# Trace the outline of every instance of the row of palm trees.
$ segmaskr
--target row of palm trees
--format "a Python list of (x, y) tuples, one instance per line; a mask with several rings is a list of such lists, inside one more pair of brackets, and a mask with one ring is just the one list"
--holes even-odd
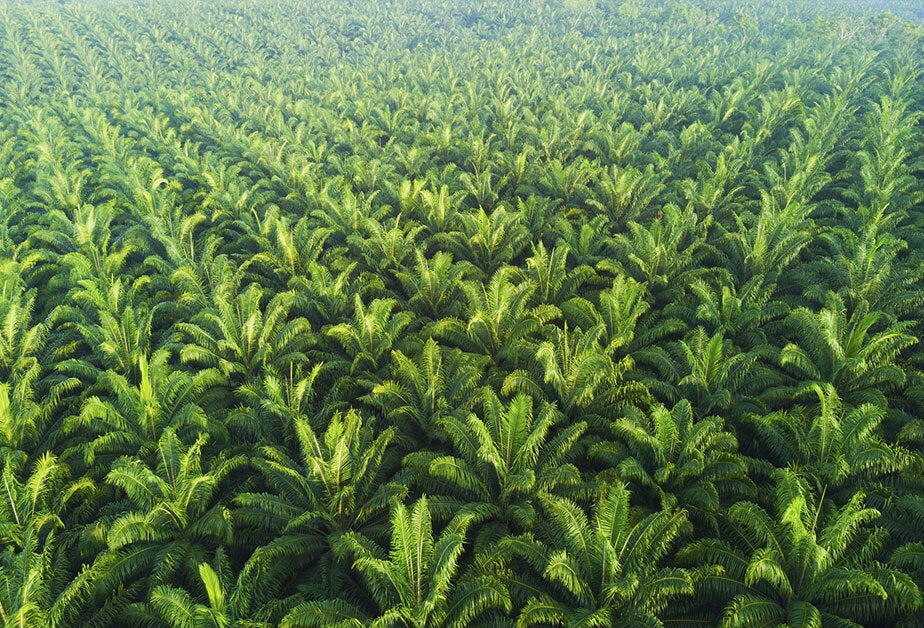
[(917, 625), (924, 616), (924, 508), (921, 214), (921, 29), (897, 18), (803, 2), (589, 3), (324, 2), (227, 0), (149, 5), (8, 3), (0, 7), (0, 257), (0, 620), (10, 626), (306, 626)]

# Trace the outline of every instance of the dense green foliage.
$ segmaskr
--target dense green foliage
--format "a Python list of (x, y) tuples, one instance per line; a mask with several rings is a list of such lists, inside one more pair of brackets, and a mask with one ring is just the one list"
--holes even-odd
[(916, 626), (924, 624), (924, 128), (924, 16), (916, 3), (725, 0), (391, 0), (212, 0), (3, 2), (0, 13), (0, 616), (4, 626), (800, 626)]

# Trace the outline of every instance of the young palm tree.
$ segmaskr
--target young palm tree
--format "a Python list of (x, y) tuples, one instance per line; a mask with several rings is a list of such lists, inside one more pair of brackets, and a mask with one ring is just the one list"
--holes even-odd
[(580, 488), (582, 475), (568, 459), (572, 449), (587, 427), (580, 421), (561, 426), (563, 417), (551, 405), (543, 404), (538, 413), (533, 413), (533, 399), (522, 394), (516, 396), (505, 406), (490, 389), (484, 388), (479, 412), (471, 413), (465, 421), (458, 415), (445, 416), (439, 423), (454, 444), (454, 453), (443, 455), (433, 452), (418, 452), (405, 457), (405, 466), (430, 478), (424, 484), (447, 496), (450, 512), (471, 512), (479, 529), (476, 546), (507, 533), (530, 531), (537, 523), (539, 498), (546, 493)]
[(239, 400), (247, 405), (233, 409), (227, 419), (227, 425), (244, 441), (267, 439), (281, 426), (271, 420), (261, 420), (265, 415), (260, 387), (269, 378), (278, 381), (307, 369), (308, 359), (305, 351), (315, 340), (307, 319), (289, 316), (296, 300), (293, 292), (278, 292), (264, 304), (263, 291), (257, 284), (252, 284), (240, 293), (236, 292), (237, 281), (232, 277), (230, 282), (220, 284), (213, 293), (211, 305), (202, 309), (188, 322), (180, 322), (175, 327), (190, 340), (180, 350), (181, 361), (217, 375), (202, 375), (211, 385), (210, 390), (203, 391), (202, 404), (209, 403), (212, 416), (220, 416)]
[(412, 320), (414, 315), (406, 311), (392, 312), (398, 304), (395, 299), (375, 299), (366, 306), (358, 294), (354, 298), (354, 312), (352, 321), (327, 328), (324, 334), (335, 339), (341, 348), (341, 352), (328, 362), (330, 368), (341, 375), (342, 379), (336, 386), (346, 392), (372, 388), (385, 379), (385, 369), (394, 349), (398, 349), (402, 333)]
[(726, 412), (742, 413), (749, 407), (761, 407), (754, 394), (775, 381), (772, 373), (761, 370), (758, 361), (760, 353), (739, 351), (719, 333), (709, 336), (702, 327), (697, 327), (683, 340), (667, 344), (667, 348), (656, 346), (637, 353), (639, 362), (651, 364), (659, 375), (652, 377), (646, 374), (642, 379), (655, 393), (661, 393), (669, 403), (675, 403), (684, 397), (690, 400), (697, 416), (707, 416), (716, 412)]
[(454, 588), (454, 583), (471, 515), (458, 515), (438, 535), (434, 533), (427, 499), (423, 496), (409, 509), (399, 502), (392, 512), (390, 552), (356, 533), (346, 534), (340, 542), (340, 551), (353, 557), (353, 567), (366, 585), (367, 594), (378, 610), (367, 612), (341, 599), (307, 602), (294, 608), (282, 621), (282, 626), (410, 626), (416, 628), (468, 625), (478, 614), (489, 609), (510, 609), (504, 585), (495, 579), (463, 580)]
[(68, 481), (69, 469), (52, 455), (46, 454), (38, 458), (27, 468), (25, 458), (7, 453), (3, 461), (0, 507), (0, 543), (4, 547), (0, 559), (0, 620), (6, 626), (27, 626), (43, 624), (66, 626), (77, 620), (88, 596), (89, 584), (86, 572), (75, 573), (65, 552), (68, 536), (64, 528), (69, 508), (80, 499), (87, 499), (94, 487), (89, 480)]
[(819, 491), (826, 490), (839, 503), (848, 498), (857, 490), (869, 490), (892, 474), (901, 472), (908, 465), (908, 453), (901, 448), (888, 443), (882, 438), (880, 428), (886, 413), (874, 404), (866, 403), (854, 408), (845, 407), (832, 384), (816, 384), (811, 388), (817, 396), (818, 404), (809, 409), (799, 407), (766, 415), (753, 415), (746, 420), (753, 425), (760, 438), (760, 448), (768, 453), (768, 458), (779, 467), (788, 467), (795, 470)]
[(760, 210), (757, 216), (744, 212), (735, 216), (738, 227), (736, 232), (729, 233), (728, 237), (733, 246), (730, 255), (735, 262), (736, 275), (743, 281), (762, 275), (772, 279), (779, 277), (783, 270), (793, 263), (804, 248), (811, 242), (816, 231), (814, 223), (809, 217), (812, 207), (794, 199), (780, 200), (779, 195), (761, 189), (760, 196)]
[(557, 307), (545, 305), (530, 308), (529, 303), (536, 286), (525, 280), (516, 281), (519, 273), (511, 267), (504, 267), (496, 272), (487, 284), (472, 281), (462, 285), (466, 296), (466, 311), (463, 319), (445, 318), (434, 324), (432, 330), (435, 335), (468, 352), (489, 356), (496, 366), (515, 364), (524, 357), (526, 347), (525, 341), (539, 332), (543, 325), (557, 317), (559, 313)]
[(602, 484), (593, 519), (589, 519), (579, 506), (567, 499), (550, 496), (543, 497), (543, 510), (548, 518), (543, 532), (536, 535), (545, 542), (527, 536), (511, 545), (511, 551), (522, 553), (538, 564), (547, 585), (526, 603), (517, 620), (517, 626), (570, 626), (659, 625), (658, 615), (666, 609), (671, 601), (693, 593), (693, 580), (685, 569), (662, 566), (662, 562), (686, 521), (686, 514), (683, 510), (661, 511), (638, 519), (629, 507), (629, 493), (623, 484)]
[(794, 377), (794, 383), (785, 389), (790, 395), (799, 396), (813, 393), (815, 384), (830, 384), (844, 402), (855, 405), (871, 403), (883, 408), (887, 406), (885, 394), (900, 387), (905, 380), (904, 370), (896, 361), (902, 351), (917, 343), (917, 338), (909, 334), (910, 323), (893, 322), (879, 331), (873, 331), (882, 316), (882, 312), (871, 312), (864, 301), (849, 316), (841, 296), (830, 292), (824, 309), (816, 313), (804, 307), (794, 310), (787, 318), (787, 323), (793, 331), (795, 340), (784, 347), (780, 355), (780, 363)]
[(481, 366), (486, 360), (463, 353), (457, 349), (447, 350), (440, 347), (434, 339), (428, 339), (424, 345), (418, 358), (413, 360), (397, 350), (392, 353), (392, 378), (376, 385), (364, 399), (384, 412), (385, 418), (398, 428), (401, 436), (409, 449), (447, 440), (440, 421), (446, 416), (464, 416), (475, 402), (475, 394), (481, 375)]
[[(155, 310), (142, 304), (145, 280), (140, 279), (128, 286), (122, 279), (105, 275), (101, 278), (82, 278), (77, 281), (79, 288), (72, 290), (71, 297), (77, 307), (63, 305), (56, 308), (52, 321), (74, 330), (81, 341), (89, 348), (90, 354), (62, 362), (59, 368), (66, 373), (72, 373), (81, 378), (92, 382), (93, 376), (101, 370), (112, 369), (133, 381), (137, 381), (141, 360), (152, 351), (152, 322), (155, 316)], [(88, 262), (85, 258), (81, 257), (81, 261)], [(89, 272), (88, 268), (80, 272)]]
[(520, 253), (529, 241), (529, 235), (516, 213), (509, 211), (504, 207), (499, 207), (488, 213), (482, 208), (472, 212), (460, 214), (460, 231), (447, 237), (440, 238), (456, 259), (467, 261), (480, 271), (482, 280), (487, 281), (506, 265), (511, 263)]
[(585, 330), (554, 329), (552, 339), (541, 343), (535, 349), (534, 367), (529, 371), (519, 369), (510, 373), (504, 381), (503, 392), (515, 391), (526, 392), (536, 397), (552, 399), (566, 415), (578, 418), (586, 414), (604, 415), (618, 407), (648, 401), (648, 391), (641, 382), (626, 381), (626, 373), (635, 365), (631, 357), (625, 356), (616, 363), (601, 344), (605, 331), (604, 325), (600, 324)]
[(31, 324), (35, 301), (36, 290), (27, 290), (21, 276), (20, 264), (12, 259), (0, 264), (0, 331), (0, 378), (7, 379), (15, 373), (27, 372), (36, 364), (44, 346), (48, 328), (43, 323)]
[(679, 507), (687, 510), (696, 524), (708, 523), (714, 530), (721, 505), (755, 493), (757, 488), (748, 476), (748, 464), (738, 453), (738, 443), (734, 434), (726, 430), (720, 417), (710, 416), (694, 421), (693, 410), (689, 400), (681, 400), (671, 410), (657, 405), (647, 414), (636, 411), (612, 422), (614, 440), (596, 443), (588, 450), (588, 457), (601, 463), (604, 469), (598, 477), (603, 478), (611, 475), (639, 489), (643, 503), (654, 509), (669, 509)]
[(858, 492), (842, 507), (832, 510), (824, 502), (824, 495), (816, 497), (793, 471), (780, 471), (776, 474), (776, 505), (771, 513), (750, 502), (739, 502), (729, 507), (724, 537), (696, 541), (679, 552), (681, 560), (688, 565), (718, 564), (720, 571), (705, 575), (696, 588), (704, 599), (719, 601), (725, 605), (720, 626), (811, 625), (868, 625), (872, 623), (894, 625), (901, 616), (921, 606), (921, 592), (910, 576), (876, 559), (885, 541), (881, 530), (869, 526), (879, 515), (878, 511), (864, 506), (864, 494)]
[(208, 437), (201, 435), (191, 446), (184, 446), (172, 428), (165, 428), (158, 442), (156, 466), (152, 469), (139, 459), (126, 457), (115, 462), (106, 478), (107, 483), (123, 491), (126, 496), (122, 512), (109, 523), (106, 532), (106, 550), (97, 557), (91, 568), (95, 596), (107, 596), (114, 591), (137, 592), (136, 581), (146, 584), (147, 589), (171, 582), (195, 582), (199, 564), (208, 560), (219, 546), (230, 544), (233, 539), (232, 516), (220, 493), (220, 484), (227, 475), (244, 464), (244, 457), (214, 459), (207, 470), (202, 469), (202, 451)]
[(776, 329), (767, 325), (784, 317), (788, 312), (787, 304), (771, 299), (776, 286), (767, 282), (765, 276), (759, 275), (750, 279), (737, 289), (728, 283), (722, 282), (714, 287), (702, 279), (695, 280), (691, 285), (691, 289), (696, 296), (699, 302), (691, 317), (704, 326), (708, 333), (720, 334), (746, 350), (762, 347), (768, 343), (768, 333), (772, 334)]
[(248, 600), (243, 599), (240, 584), (232, 587), (231, 576), (231, 565), (220, 548), (216, 553), (214, 567), (208, 563), (199, 564), (198, 573), (204, 595), (193, 596), (187, 590), (168, 585), (156, 586), (151, 593), (147, 609), (142, 609), (133, 617), (139, 620), (161, 621), (171, 628), (269, 628), (273, 623), (259, 617), (273, 613), (254, 613), (248, 616), (240, 609), (248, 607)]
[(223, 429), (208, 418), (207, 414), (197, 403), (207, 389), (221, 382), (221, 375), (215, 370), (206, 370), (193, 375), (170, 367), (170, 351), (162, 349), (155, 352), (150, 361), (144, 355), (139, 358), (138, 384), (133, 384), (123, 375), (111, 369), (101, 373), (97, 379), (97, 388), (101, 394), (86, 398), (79, 415), (68, 417), (63, 424), (63, 433), (71, 435), (71, 440), (80, 439), (71, 449), (81, 454), (88, 468), (98, 463), (98, 457), (109, 463), (119, 456), (131, 456), (153, 463), (152, 455), (157, 451), (159, 440), (165, 428), (170, 428), (180, 435), (195, 436), (200, 432), (211, 431), (221, 436)]
[(48, 534), (40, 544), (37, 540), (38, 532), (30, 528), (26, 532), (20, 548), (7, 547), (0, 556), (0, 619), (5, 627), (46, 626), (53, 628), (70, 626), (79, 621), (80, 613), (85, 604), (89, 588), (86, 573), (80, 573), (71, 580), (67, 557), (59, 548), (53, 534)]
[(595, 273), (591, 267), (584, 265), (575, 266), (568, 264), (569, 248), (566, 244), (558, 244), (549, 252), (541, 241), (533, 249), (533, 255), (526, 260), (527, 276), (537, 288), (532, 296), (536, 303), (561, 307), (563, 303), (576, 296), (584, 283), (593, 279)]
[(402, 270), (396, 274), (408, 299), (408, 305), (418, 316), (435, 321), (447, 317), (460, 316), (462, 281), (468, 271), (467, 265), (453, 262), (452, 254), (439, 250), (431, 257), (427, 257), (419, 249), (416, 253), (416, 263), (413, 269)]
[(319, 597), (335, 596), (349, 579), (348, 568), (335, 550), (340, 538), (351, 531), (381, 541), (387, 535), (387, 514), (393, 500), (404, 496), (407, 489), (386, 479), (394, 472), (396, 462), (388, 453), (396, 430), (388, 429), (376, 435), (355, 411), (335, 415), (323, 433), (317, 434), (305, 419), (296, 419), (294, 428), (299, 450), (298, 459), (293, 459), (282, 447), (263, 447), (253, 464), (264, 477), (268, 490), (264, 492), (246, 492), (234, 498), (234, 518), (240, 525), (250, 528), (252, 537), (266, 543), (258, 548), (243, 569), (241, 590), (252, 592), (253, 599), (264, 599), (265, 591), (275, 592), (285, 583), (294, 579), (302, 589), (312, 591)]
[(601, 324), (605, 329), (602, 341), (606, 354), (616, 359), (618, 353), (624, 356), (637, 346), (632, 342), (637, 339), (639, 344), (650, 344), (662, 334), (669, 331), (670, 321), (666, 326), (661, 322), (662, 330), (641, 328), (639, 324), (652, 307), (645, 299), (646, 291), (646, 283), (640, 283), (620, 272), (613, 280), (610, 288), (599, 292), (597, 305), (582, 297), (577, 296), (570, 299), (561, 306), (565, 320), (579, 328), (589, 330)]
[(618, 252), (618, 257), (630, 275), (646, 285), (650, 299), (662, 305), (672, 300), (678, 289), (699, 274), (704, 251), (706, 223), (700, 223), (696, 214), (689, 208), (682, 210), (673, 205), (666, 205), (659, 216), (648, 226), (635, 222), (628, 222), (629, 234), (617, 234), (614, 238)]
[(213, 305), (197, 314), (190, 323), (178, 323), (177, 329), (185, 333), (191, 342), (182, 347), (181, 356), (183, 362), (218, 369), (235, 388), (266, 371), (277, 374), (286, 374), (290, 366), (305, 361), (304, 350), (314, 341), (308, 321), (302, 318), (290, 318), (289, 313), (294, 303), (294, 294), (290, 292), (278, 292), (264, 304), (264, 292), (257, 284), (252, 284), (239, 293), (237, 283), (230, 283), (218, 287), (212, 296)]

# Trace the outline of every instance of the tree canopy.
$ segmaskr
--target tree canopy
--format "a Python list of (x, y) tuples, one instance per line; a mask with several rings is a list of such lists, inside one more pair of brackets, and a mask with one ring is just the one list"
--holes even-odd
[(529, 626), (921, 626), (924, 619), (924, 13), (914, 0), (0, 0), (0, 623), (10, 627)]

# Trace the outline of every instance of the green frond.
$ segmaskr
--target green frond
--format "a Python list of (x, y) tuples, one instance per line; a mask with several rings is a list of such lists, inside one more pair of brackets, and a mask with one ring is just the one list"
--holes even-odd
[(730, 627), (735, 626), (748, 627), (769, 626), (783, 623), (786, 618), (786, 610), (778, 604), (764, 598), (743, 594), (734, 597), (724, 611), (720, 625)]
[(303, 603), (295, 607), (282, 619), (280, 626), (287, 628), (311, 628), (315, 627), (334, 628), (361, 628), (369, 624), (370, 618), (349, 603), (341, 600), (324, 600)]

